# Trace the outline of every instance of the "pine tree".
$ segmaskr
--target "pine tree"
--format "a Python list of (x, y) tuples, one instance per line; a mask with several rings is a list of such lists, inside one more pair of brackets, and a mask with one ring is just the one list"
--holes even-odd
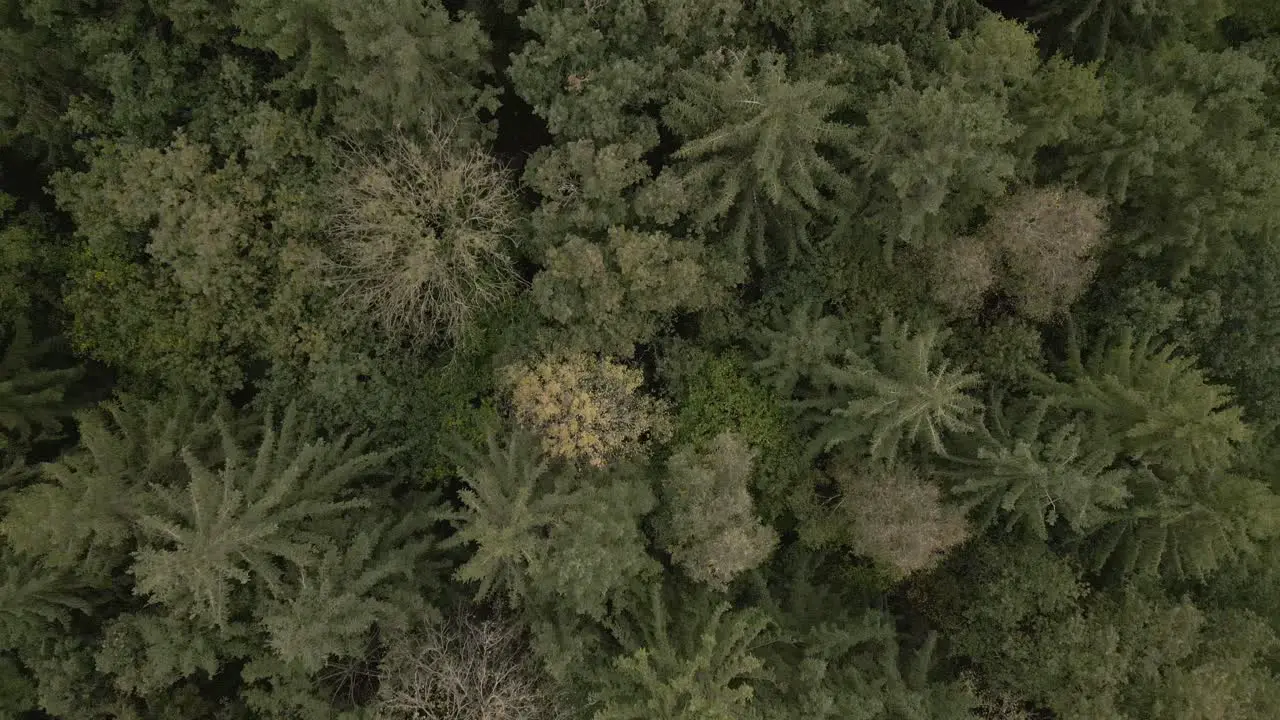
[(77, 593), (79, 589), (71, 576), (60, 572), (51, 572), (33, 560), (15, 555), (7, 548), (0, 546), (0, 650), (23, 649), (52, 633), (66, 630), (73, 617), (73, 612), (88, 613), (92, 606)]
[(1113, 467), (1116, 454), (1105, 448), (1089, 448), (1073, 422), (1046, 418), (1051, 406), (1047, 401), (1007, 405), (998, 400), (991, 404), (987, 422), (978, 428), (977, 432), (961, 441), (961, 448), (950, 458), (961, 466), (954, 473), (959, 481), (950, 492), (965, 499), (967, 506), (980, 509), (976, 519), (980, 528), (990, 527), (1004, 514), (1006, 532), (1020, 526), (1043, 540), (1048, 538), (1048, 529), (1063, 520), (1077, 536), (1090, 531), (1109, 518), (1112, 511), (1123, 506), (1129, 494), (1126, 484), (1127, 473)]
[(703, 452), (686, 447), (671, 457), (661, 481), (663, 510), (659, 523), (661, 542), (690, 577), (711, 587), (722, 589), (739, 574), (765, 562), (779, 541), (776, 533), (755, 516), (748, 487), (756, 455), (736, 434), (725, 432), (715, 437)]
[(526, 433), (516, 432), (505, 438), (490, 433), (483, 449), (462, 445), (454, 450), (453, 458), (467, 487), (458, 493), (463, 508), (446, 516), (455, 525), (455, 531), (443, 544), (444, 548), (474, 546), (474, 552), (454, 575), (460, 581), (477, 583), (476, 600), (483, 601), (498, 593), (514, 606), (531, 592), (526, 579), (529, 566), (535, 561), (540, 548), (537, 542), (539, 530), (551, 522), (551, 509), (544, 500), (550, 478), (550, 465), (542, 456), (536, 439)]
[(146, 541), (135, 555), (136, 592), (170, 607), (175, 613), (222, 627), (227, 624), (236, 586), (254, 582), (263, 594), (278, 595), (282, 590), (282, 563), (303, 569), (314, 566), (316, 549), (325, 537), (313, 529), (315, 521), (367, 505), (366, 501), (341, 497), (347, 486), (379, 469), (391, 453), (366, 453), (369, 437), (315, 440), (310, 419), (303, 419), (291, 405), (277, 430), (268, 417), (257, 451), (245, 452), (224, 420), (220, 422), (224, 462), (213, 467), (187, 448), (180, 452), (187, 475), (186, 482), (173, 486), (150, 486), (137, 521)]
[(1234, 472), (1173, 473), (1157, 468), (1145, 468), (1129, 474), (1132, 498), (1126, 507), (1078, 544), (1095, 571), (1107, 571), (1117, 577), (1158, 572), (1174, 580), (1188, 578), (1202, 580), (1225, 563), (1256, 554), (1266, 539), (1280, 535), (1280, 498), (1263, 482)]
[(945, 434), (969, 431), (982, 404), (967, 394), (979, 381), (978, 375), (951, 368), (948, 360), (934, 361), (941, 336), (936, 327), (914, 332), (891, 317), (882, 324), (873, 359), (848, 354), (843, 365), (828, 364), (818, 371), (819, 378), (830, 389), (819, 399), (806, 404), (817, 409), (816, 420), (820, 428), (814, 447), (823, 451), (849, 442), (867, 442), (867, 452), (872, 458), (892, 461), (904, 447), (922, 446), (939, 454), (945, 453), (944, 442)]
[(821, 314), (821, 308), (810, 305), (800, 305), (783, 316), (775, 318), (772, 326), (761, 329), (753, 339), (758, 359), (752, 366), (755, 370), (769, 380), (779, 394), (788, 399), (804, 379), (817, 375), (821, 369), (837, 361), (842, 353), (856, 347), (854, 334), (836, 316)]
[[(677, 604), (663, 598), (660, 586), (651, 588), (649, 607), (634, 616), (616, 618), (610, 626), (623, 651), (596, 678), (597, 688), (592, 700), (600, 705), (593, 720), (734, 720), (746, 716), (755, 691), (749, 681), (762, 679), (763, 663), (754, 652), (767, 641), (768, 619), (754, 610), (733, 611), (728, 604), (713, 605), (704, 598), (681, 598)], [(667, 611), (678, 607), (679, 613), (672, 618)]]
[(847, 100), (847, 93), (818, 79), (795, 80), (787, 77), (786, 60), (778, 54), (764, 53), (751, 57), (744, 55), (726, 61), (726, 67), (705, 72), (690, 71), (682, 74), (683, 92), (664, 109), (664, 122), (686, 141), (674, 157), (687, 162), (678, 169), (683, 184), (700, 198), (693, 220), (704, 227), (725, 216), (727, 224), (723, 229), (732, 257), (742, 258), (750, 254), (761, 264), (771, 256), (770, 235), (783, 240), (787, 258), (809, 245), (808, 225), (812, 217), (831, 215), (833, 200), (848, 184), (831, 158), (831, 149), (840, 150), (850, 143), (851, 129), (829, 119)]

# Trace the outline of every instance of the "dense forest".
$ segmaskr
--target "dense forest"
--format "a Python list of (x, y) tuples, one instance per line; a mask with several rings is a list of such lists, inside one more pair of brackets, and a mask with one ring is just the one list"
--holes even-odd
[(1257, 0), (0, 0), (0, 717), (27, 720), (1273, 720), (1280, 717), (1280, 1)]

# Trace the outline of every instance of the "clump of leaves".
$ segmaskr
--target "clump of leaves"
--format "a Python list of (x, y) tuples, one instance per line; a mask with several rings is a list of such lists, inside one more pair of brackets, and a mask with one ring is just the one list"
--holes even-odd
[(393, 137), (382, 151), (347, 150), (346, 166), (335, 189), (336, 210), (331, 228), (336, 244), (336, 258), (331, 261), (330, 273), (343, 291), (342, 297), (393, 334), (402, 337), (456, 340), (464, 336), (476, 315), (505, 298), (518, 282), (506, 247), (517, 221), (517, 204), (506, 174), (481, 150), (461, 148), (446, 131), (432, 130), (420, 142), (402, 135)]
[(721, 590), (739, 574), (763, 563), (777, 546), (778, 536), (754, 515), (748, 486), (756, 454), (737, 434), (725, 432), (715, 437), (703, 453), (687, 447), (671, 457), (662, 480), (664, 512), (660, 525), (663, 542), (676, 562), (694, 579)]
[(1058, 186), (1028, 189), (1013, 195), (994, 212), (984, 231), (987, 243), (1001, 252), (1005, 266), (1003, 284), (1007, 292), (1017, 300), (1021, 312), (1028, 317), (1043, 320), (1069, 305), (1085, 289), (1097, 268), (1093, 253), (1100, 245), (1106, 230), (1104, 215), (1105, 201), (1075, 189)]
[(640, 370), (615, 361), (581, 353), (546, 357), (534, 361), (508, 366), (501, 371), (501, 380), (508, 391), (515, 420), (540, 437), (546, 455), (601, 468), (611, 460), (637, 454), (644, 439), (660, 440), (670, 436), (671, 426), (664, 403), (639, 391), (644, 379)]

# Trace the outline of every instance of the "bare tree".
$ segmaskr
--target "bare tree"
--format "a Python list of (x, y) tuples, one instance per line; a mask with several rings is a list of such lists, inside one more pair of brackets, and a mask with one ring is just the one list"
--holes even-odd
[(460, 339), (477, 312), (503, 299), (518, 282), (505, 246), (511, 240), (518, 215), (515, 199), (507, 174), (481, 150), (459, 148), (449, 131), (433, 130), (420, 141), (398, 134), (379, 152), (350, 147), (343, 152), (343, 168), (334, 192), (335, 207), (331, 230), (337, 248), (328, 267), (344, 298), (395, 336), (417, 339)]
[(1024, 190), (1013, 195), (995, 211), (984, 231), (984, 239), (1003, 256), (1005, 267), (1003, 286), (1017, 301), (1021, 312), (1030, 319), (1045, 320), (1055, 313), (1065, 310), (1086, 288), (1097, 268), (1095, 253), (1101, 244), (1107, 228), (1104, 217), (1105, 201), (1072, 188), (1051, 186)]
[(561, 710), (557, 699), (528, 653), (518, 627), (495, 620), (479, 621), (463, 615), (392, 642), (381, 664), (377, 716), (381, 720), (559, 720), (570, 716)]

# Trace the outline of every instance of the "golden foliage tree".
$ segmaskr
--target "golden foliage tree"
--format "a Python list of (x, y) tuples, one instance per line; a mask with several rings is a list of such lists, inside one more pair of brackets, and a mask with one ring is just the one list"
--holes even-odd
[(635, 454), (644, 439), (663, 439), (671, 434), (671, 426), (664, 403), (642, 393), (643, 375), (640, 370), (615, 361), (583, 353), (546, 356), (531, 362), (514, 364), (501, 371), (501, 379), (510, 395), (511, 407), (517, 421), (541, 438), (544, 450), (549, 456), (584, 462), (595, 467), (602, 467), (613, 459)]

